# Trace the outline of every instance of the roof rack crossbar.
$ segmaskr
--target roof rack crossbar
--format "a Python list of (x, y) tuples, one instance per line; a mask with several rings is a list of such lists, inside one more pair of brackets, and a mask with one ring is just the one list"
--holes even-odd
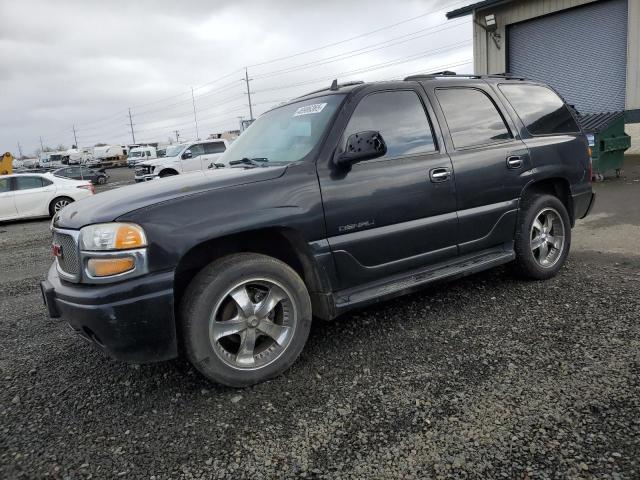
[(526, 80), (525, 77), (518, 76), (507, 73), (499, 74), (457, 74), (454, 72), (444, 71), (446, 72), (439, 72), (433, 73), (412, 75), (404, 78), (404, 81), (438, 78), (448, 78), (452, 77), (457, 78), (472, 78), (476, 79), (491, 78), (500, 78), (518, 80)]

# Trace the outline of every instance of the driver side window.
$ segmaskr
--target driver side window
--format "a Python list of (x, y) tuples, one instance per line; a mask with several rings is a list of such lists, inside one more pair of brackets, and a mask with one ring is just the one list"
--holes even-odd
[(364, 131), (379, 131), (387, 146), (387, 153), (383, 158), (390, 158), (434, 152), (436, 148), (430, 123), (421, 101), (415, 92), (407, 90), (374, 93), (366, 96), (360, 101), (351, 117), (343, 135), (342, 143), (343, 147), (350, 135)]
[(202, 144), (195, 144), (190, 146), (188, 150), (190, 150), (193, 158), (204, 154), (204, 148)]

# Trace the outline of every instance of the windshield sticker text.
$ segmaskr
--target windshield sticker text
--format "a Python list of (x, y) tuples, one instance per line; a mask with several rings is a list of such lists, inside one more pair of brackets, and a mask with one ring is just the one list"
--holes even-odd
[(320, 103), (318, 104), (313, 104), (298, 108), (294, 114), (294, 117), (303, 115), (320, 113), (328, 103)]

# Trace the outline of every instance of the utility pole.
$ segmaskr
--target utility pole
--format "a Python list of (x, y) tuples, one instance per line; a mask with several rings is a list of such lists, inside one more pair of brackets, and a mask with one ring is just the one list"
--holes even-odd
[(135, 144), (136, 143), (132, 120), (131, 110), (129, 107), (128, 112), (129, 116), (130, 124), (131, 131), (133, 144)]
[(18, 140), (17, 144), (20, 157), (21, 160), (23, 156), (23, 155), (20, 142)]
[(76, 134), (75, 125), (72, 126), (74, 137), (75, 147), (78, 148), (77, 136)]
[(252, 103), (251, 98), (250, 83), (249, 85), (250, 80), (248, 76), (248, 70), (246, 66), (245, 68), (245, 76), (244, 80), (246, 83), (247, 91), (249, 106), (250, 120), (253, 121), (254, 119), (252, 111)]
[(179, 140), (179, 132), (180, 131), (176, 130), (174, 132), (176, 136), (176, 141), (178, 144)]
[(192, 99), (193, 109), (195, 126), (196, 130), (196, 136), (199, 141), (200, 138), (198, 128), (197, 118), (196, 111), (195, 101), (194, 96), (194, 92), (193, 87), (191, 87)]
[(44, 148), (43, 143), (41, 135), (39, 138), (41, 147), (41, 153), (44, 153)]

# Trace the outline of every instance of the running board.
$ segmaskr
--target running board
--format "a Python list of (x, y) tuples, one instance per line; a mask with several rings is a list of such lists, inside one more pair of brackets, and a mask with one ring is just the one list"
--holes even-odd
[(449, 280), (469, 275), (507, 263), (515, 259), (515, 254), (510, 243), (508, 248), (494, 248), (481, 252), (459, 257), (452, 264), (451, 260), (419, 269), (408, 273), (400, 274), (379, 281), (373, 282), (357, 287), (336, 292), (334, 298), (337, 314), (341, 314), (348, 310), (409, 293), (427, 284), (443, 280)]

